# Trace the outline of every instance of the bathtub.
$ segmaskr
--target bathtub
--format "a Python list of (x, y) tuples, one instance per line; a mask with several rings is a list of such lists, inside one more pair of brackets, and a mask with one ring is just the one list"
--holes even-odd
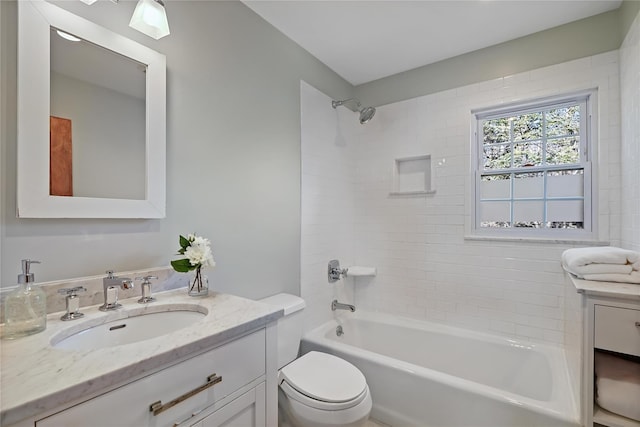
[[(392, 426), (451, 427), (457, 426), (480, 427), (570, 427), (580, 426), (579, 417), (571, 387), (563, 350), (555, 347), (518, 341), (487, 334), (442, 325), (375, 313), (356, 313), (347, 315), (345, 319), (331, 321), (304, 335), (301, 344), (301, 353), (317, 350), (336, 355), (356, 365), (366, 377), (373, 399), (372, 417)], [(342, 325), (343, 334), (338, 336), (335, 329)]]

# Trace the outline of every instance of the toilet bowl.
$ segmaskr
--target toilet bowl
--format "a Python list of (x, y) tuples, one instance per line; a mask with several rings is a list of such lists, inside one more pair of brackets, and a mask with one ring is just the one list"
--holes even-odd
[(278, 379), (278, 405), (279, 427), (361, 427), (367, 421), (372, 407), (370, 392), (364, 376), (358, 368), (341, 358), (325, 353), (313, 351), (296, 358), (302, 331), (302, 322), (301, 315), (305, 300), (289, 294), (278, 294), (260, 301), (284, 309), (285, 316), (278, 321), (278, 364), (279, 368)]

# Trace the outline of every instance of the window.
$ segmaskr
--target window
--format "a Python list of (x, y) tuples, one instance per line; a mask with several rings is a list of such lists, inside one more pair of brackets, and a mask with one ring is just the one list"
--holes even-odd
[(474, 233), (479, 234), (525, 237), (585, 237), (593, 231), (591, 189), (592, 185), (590, 136), (594, 133), (589, 129), (592, 92), (501, 108), (474, 112), (476, 128), (472, 163), (475, 167), (475, 206)]

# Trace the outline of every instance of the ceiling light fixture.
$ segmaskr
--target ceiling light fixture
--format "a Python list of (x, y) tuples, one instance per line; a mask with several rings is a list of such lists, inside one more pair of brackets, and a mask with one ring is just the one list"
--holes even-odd
[(161, 0), (139, 0), (137, 4), (130, 22), (129, 26), (157, 40), (170, 34), (169, 26), (164, 4)]
[(98, 0), (80, 0), (84, 3), (88, 5), (91, 5), (97, 1)]
[(57, 34), (61, 37), (65, 39), (70, 41), (75, 42), (81, 41), (81, 39), (72, 35), (67, 33), (60, 30), (56, 30)]

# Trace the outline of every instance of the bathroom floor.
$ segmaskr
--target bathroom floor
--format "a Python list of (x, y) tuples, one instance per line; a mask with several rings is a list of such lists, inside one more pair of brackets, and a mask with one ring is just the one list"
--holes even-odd
[(366, 423), (364, 427), (392, 427), (388, 425), (373, 419), (369, 419)]

